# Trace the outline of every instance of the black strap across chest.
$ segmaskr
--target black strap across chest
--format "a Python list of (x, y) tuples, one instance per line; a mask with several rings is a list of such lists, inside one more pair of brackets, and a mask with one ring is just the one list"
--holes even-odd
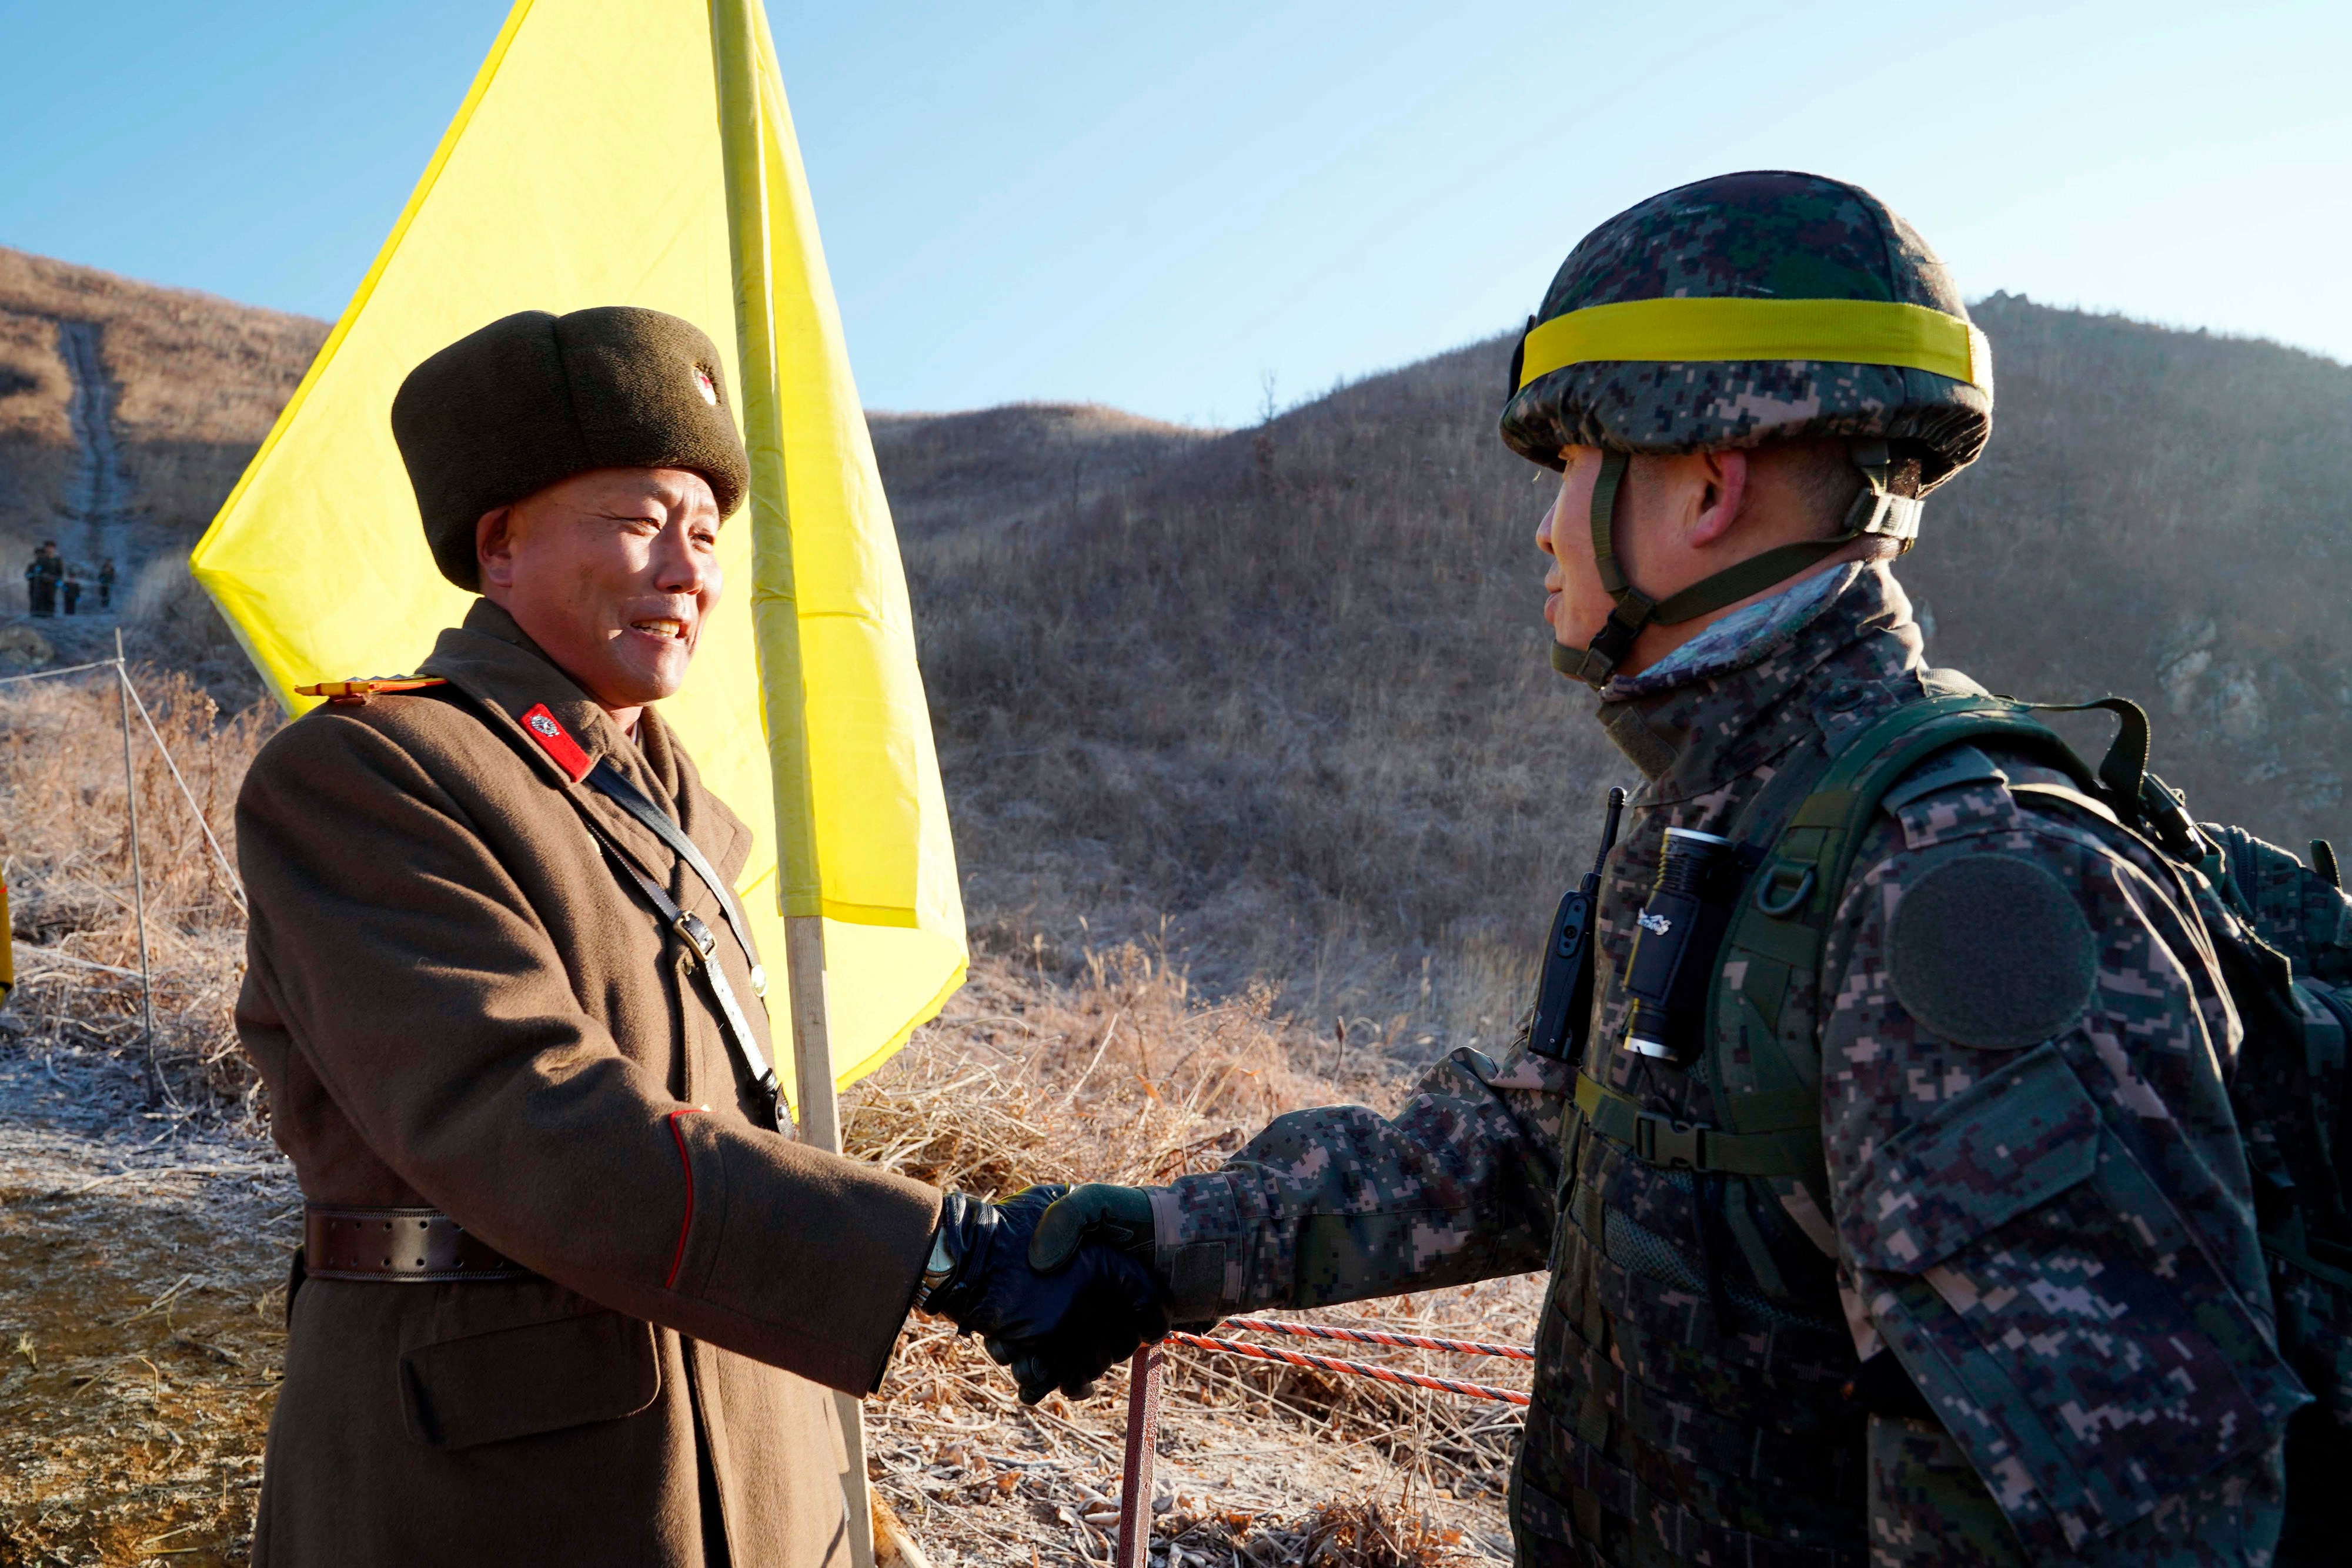
[(583, 781), (611, 800), (659, 839), (694, 872), (716, 897), (750, 967), (755, 987), (764, 992), (764, 974), (751, 939), (746, 921), (729, 883), (717, 873), (695, 843), (669, 816), (626, 779), (607, 758), (599, 758)]
[(701, 977), (720, 1016), (722, 1029), (759, 1095), (769, 1124), (781, 1132), (786, 1124), (779, 1107), (780, 1080), (764, 1056), (716, 956), (717, 938), (701, 919), (680, 907), (658, 882), (646, 874), (610, 837), (604, 828), (583, 812), (583, 817), (608, 860), (625, 885), (633, 885), (654, 909), (664, 926), (684, 943), (689, 965)]
[[(682, 909), (657, 881), (645, 873), (603, 827), (584, 810), (581, 814), (625, 884), (633, 884), (653, 907), (664, 925), (685, 944), (689, 963), (703, 980), (720, 1016), (722, 1027), (761, 1101), (770, 1125), (780, 1130), (786, 1124), (780, 1109), (781, 1082), (764, 1056), (716, 956), (717, 938), (698, 917)], [(653, 832), (697, 873), (716, 897), (750, 967), (755, 987), (764, 990), (764, 978), (742, 915), (730, 888), (674, 821), (624, 777), (607, 758), (599, 758), (583, 779)]]

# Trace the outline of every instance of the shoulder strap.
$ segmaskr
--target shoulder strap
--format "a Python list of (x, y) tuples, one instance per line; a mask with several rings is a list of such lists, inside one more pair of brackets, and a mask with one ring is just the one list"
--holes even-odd
[(765, 994), (765, 976), (751, 942), (747, 923), (731, 888), (672, 818), (639, 790), (605, 758), (599, 758), (582, 780), (610, 799), (654, 834), (696, 873), (718, 901), (749, 965), (755, 993)]
[[(1828, 929), (1853, 869), (1854, 857), (1889, 791), (1931, 756), (1960, 745), (1996, 742), (2003, 750), (2022, 751), (2068, 775), (2081, 793), (2095, 802), (2119, 786), (2126, 770), (2135, 791), (2145, 763), (2146, 718), (2134, 730), (2126, 718), (2126, 733), (2110, 758), (2118, 785), (2111, 785), (2034, 716), (2035, 706), (1977, 693), (1943, 695), (1904, 705), (1867, 727), (1839, 752), (1811, 792), (1795, 810), (1734, 913), (1718, 961), (1706, 1064), (1724, 1131), (1776, 1155), (1778, 1167), (1767, 1174), (1801, 1179), (1826, 1198), (1826, 1174), (1819, 1132), (1818, 1082), (1821, 1069), (1812, 1039), (1794, 1040), (1781, 1023), (1786, 999), (1799, 987), (1818, 983)], [(1740, 976), (1737, 988), (1727, 987), (1723, 977), (1735, 964)]]
[(656, 880), (645, 874), (593, 818), (583, 811), (580, 814), (624, 885), (633, 885), (654, 909), (667, 929), (684, 942), (688, 966), (702, 977), (720, 1018), (722, 1028), (761, 1097), (771, 1126), (782, 1132), (786, 1124), (779, 1106), (781, 1082), (765, 1058), (716, 956), (717, 938), (698, 917), (680, 907)]
[(2101, 781), (2050, 728), (2032, 716), (2033, 706), (1989, 695), (1954, 695), (1906, 704), (1868, 726), (1836, 755), (1815, 789), (1795, 810), (1754, 881), (1754, 894), (1744, 901), (1732, 930), (1767, 932), (1765, 948), (1800, 958), (1816, 957), (1822, 932), (1836, 905), (1854, 855), (1886, 792), (1918, 763), (1949, 747), (1991, 740), (2032, 752), (2075, 779), (2078, 786), (2098, 794)]
[(1704, 1061), (1723, 1124), (1705, 1127), (1664, 1118), (1587, 1074), (1579, 1074), (1576, 1103), (1592, 1127), (1654, 1165), (1804, 1182), (1827, 1212), (1826, 1174), (1819, 1124), (1817, 1054), (1814, 1040), (1795, 1039), (1781, 1027), (1784, 1004), (1794, 988), (1817, 981), (1827, 930), (1863, 839), (1887, 792), (1926, 758), (1953, 747), (1989, 740), (2030, 754), (2065, 772), (2087, 797), (2100, 800), (2126, 781), (2136, 792), (2146, 758), (2146, 718), (2132, 707), (2111, 762), (2118, 782), (2112, 786), (2034, 716), (2033, 706), (1978, 692), (1945, 690), (1899, 707), (1866, 727), (1841, 749), (1790, 817), (1737, 905), (1717, 958), (1709, 1007), (1709, 1041)]
[[(1587, 1073), (1579, 1073), (1575, 1101), (1591, 1128), (1654, 1165), (1759, 1177), (1790, 1177), (1808, 1183), (1823, 1212), (1829, 1209), (1818, 1107), (1818, 1061), (1813, 1040), (1791, 1039), (1781, 1028), (1782, 1007), (1793, 988), (1816, 978), (1827, 928), (1861, 841), (1885, 795), (1927, 758), (1954, 747), (1988, 739), (2044, 757), (2089, 790), (2103, 792), (2089, 768), (2023, 703), (1944, 686), (1879, 718), (1843, 747), (1796, 807), (1742, 894), (1718, 954), (1708, 1009), (1710, 1040), (1701, 1067), (1708, 1075), (1723, 1124), (1706, 1127), (1664, 1117)], [(1759, 805), (1788, 797), (1760, 796)]]

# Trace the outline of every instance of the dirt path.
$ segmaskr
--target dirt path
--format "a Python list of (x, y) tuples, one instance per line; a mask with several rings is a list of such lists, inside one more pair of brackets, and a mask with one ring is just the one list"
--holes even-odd
[[(67, 319), (57, 322), (57, 350), (73, 382), (67, 413), (79, 458), (54, 534), (61, 554), (83, 585), (76, 614), (66, 615), (61, 596), (51, 616), (29, 618), (25, 623), (47, 641), (57, 661), (72, 663), (111, 654), (113, 628), (127, 622), (131, 598), (155, 549), (154, 529), (142, 525), (114, 418), (121, 389), (104, 365), (102, 325), (93, 321)], [(117, 570), (110, 604), (101, 607), (98, 573), (101, 563), (111, 558)]]
[[(112, 557), (121, 576), (117, 588), (127, 588), (143, 561), (134, 559), (130, 481), (124, 471), (113, 417), (120, 389), (104, 367), (101, 327), (93, 321), (67, 319), (58, 323), (58, 352), (73, 380), (73, 392), (68, 407), (68, 422), (80, 454), (80, 464), (66, 503), (70, 526), (58, 542), (68, 560), (93, 570), (103, 559)], [(96, 609), (96, 583), (86, 583), (89, 597), (82, 609), (110, 621), (113, 613)], [(120, 611), (122, 597), (118, 591), (114, 609)]]

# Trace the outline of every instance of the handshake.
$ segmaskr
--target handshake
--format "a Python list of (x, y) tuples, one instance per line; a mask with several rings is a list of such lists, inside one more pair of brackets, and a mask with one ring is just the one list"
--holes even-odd
[(1156, 1239), (1150, 1194), (1141, 1189), (1090, 1183), (1074, 1189), (1061, 1184), (1029, 1186), (1000, 1205), (950, 1193), (944, 1201), (915, 1306), (951, 1320), (961, 1333), (981, 1334), (988, 1355), (1013, 1374), (1024, 1402), (1034, 1405), (1057, 1388), (1072, 1399), (1089, 1396), (1096, 1377), (1171, 1328), (1169, 1292), (1155, 1263)]

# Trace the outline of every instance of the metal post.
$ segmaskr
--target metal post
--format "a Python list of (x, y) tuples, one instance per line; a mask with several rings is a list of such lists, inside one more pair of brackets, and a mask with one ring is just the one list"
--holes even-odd
[(1146, 1344), (1131, 1359), (1117, 1546), (1116, 1568), (1144, 1568), (1148, 1556), (1151, 1525), (1162, 1351), (1158, 1346)]
[(144, 921), (143, 869), (138, 821), (136, 776), (133, 769), (131, 725), (131, 696), (121, 628), (114, 629), (117, 651), (118, 697), (121, 714), (130, 840), (134, 882), (134, 912), (142, 983), (144, 1039), (152, 1050), (154, 1035), (151, 972)]

